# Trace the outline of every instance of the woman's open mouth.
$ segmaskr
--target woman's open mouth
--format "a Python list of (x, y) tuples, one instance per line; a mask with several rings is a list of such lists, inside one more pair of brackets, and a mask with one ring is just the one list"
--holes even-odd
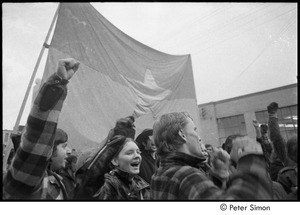
[(140, 161), (135, 161), (137, 162), (132, 162), (130, 165), (135, 168), (138, 168), (140, 164)]

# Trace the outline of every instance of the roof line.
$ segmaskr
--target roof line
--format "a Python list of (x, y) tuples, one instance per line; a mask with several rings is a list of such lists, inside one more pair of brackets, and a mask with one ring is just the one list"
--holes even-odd
[(233, 100), (239, 99), (252, 96), (257, 95), (258, 95), (271, 92), (274, 91), (286, 89), (290, 88), (297, 87), (298, 84), (296, 83), (292, 84), (279, 87), (266, 90), (253, 93), (248, 94), (235, 97), (222, 100), (209, 102), (207, 103), (198, 104), (198, 107), (204, 106), (210, 104), (215, 104), (227, 102)]

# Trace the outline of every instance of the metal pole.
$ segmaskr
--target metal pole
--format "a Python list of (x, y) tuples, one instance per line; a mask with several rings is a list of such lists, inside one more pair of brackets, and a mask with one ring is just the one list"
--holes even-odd
[[(44, 52), (45, 48), (48, 48), (47, 42), (48, 40), (54, 25), (56, 18), (57, 18), (60, 5), (60, 2), (54, 16), (48, 32), (44, 43), (40, 53), (36, 64), (32, 75), (25, 95), (19, 112), (15, 125), (13, 129), (13, 133), (17, 133), (19, 129), (18, 130), (19, 125), (25, 106), (31, 87), (39, 65)], [(7, 164), (7, 160), (10, 152), (12, 148), (12, 141), (8, 141), (8, 143), (6, 147), (3, 152), (4, 153), (3, 164), (3, 170), (6, 170)]]
[(27, 103), (28, 96), (32, 86), (33, 81), (37, 71), (42, 57), (44, 52), (45, 48), (48, 48), (47, 42), (51, 33), (52, 29), (54, 25), (55, 20), (57, 17), (60, 4), (59, 4), (53, 19), (47, 35), (45, 41), (43, 45), (40, 53), (36, 64), (32, 75), (27, 89), (26, 93), (24, 97), (20, 111), (18, 115), (17, 120), (14, 127), (14, 132), (15, 134), (18, 130), (19, 124), (25, 107), (26, 101)]

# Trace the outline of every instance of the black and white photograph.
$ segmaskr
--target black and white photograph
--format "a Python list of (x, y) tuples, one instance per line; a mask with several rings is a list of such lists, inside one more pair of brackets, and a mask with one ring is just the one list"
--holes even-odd
[[(297, 55), (298, 35), (298, 2), (79, 2), (3, 2), (2, 7), (2, 117), (3, 125), (2, 203), (30, 201), (68, 202), (76, 207), (76, 202), (98, 202), (98, 206), (110, 202), (135, 202), (141, 211), (147, 207), (156, 208), (158, 202), (176, 203), (172, 210), (167, 210), (172, 215), (185, 213), (180, 204), (198, 203), (194, 210), (206, 202), (214, 205), (204, 205), (213, 215), (238, 212), (243, 214), (284, 212), (284, 204), (288, 207), (298, 202), (298, 143), (297, 139), (298, 89)], [(126, 210), (116, 207), (119, 213), (127, 214), (133, 209), (127, 205)]]

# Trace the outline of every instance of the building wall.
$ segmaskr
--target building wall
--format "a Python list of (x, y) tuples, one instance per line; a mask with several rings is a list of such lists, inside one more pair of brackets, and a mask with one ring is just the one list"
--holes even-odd
[(268, 105), (272, 102), (277, 102), (280, 108), (281, 107), (289, 106), (293, 105), (297, 105), (297, 84), (293, 84), (282, 87), (260, 92), (233, 98), (220, 101), (203, 104), (198, 105), (199, 109), (200, 121), (200, 133), (201, 137), (205, 144), (207, 143), (211, 144), (215, 146), (220, 146), (217, 122), (218, 118), (228, 117), (243, 114), (245, 120), (247, 135), (255, 139), (255, 131), (252, 122), (253, 119), (255, 119), (255, 112), (259, 111), (266, 110)]
[(3, 139), (3, 143), (2, 141), (4, 147), (6, 147), (8, 144), (10, 140), (10, 136), (13, 131), (11, 130), (3, 130), (3, 137), (2, 135)]

